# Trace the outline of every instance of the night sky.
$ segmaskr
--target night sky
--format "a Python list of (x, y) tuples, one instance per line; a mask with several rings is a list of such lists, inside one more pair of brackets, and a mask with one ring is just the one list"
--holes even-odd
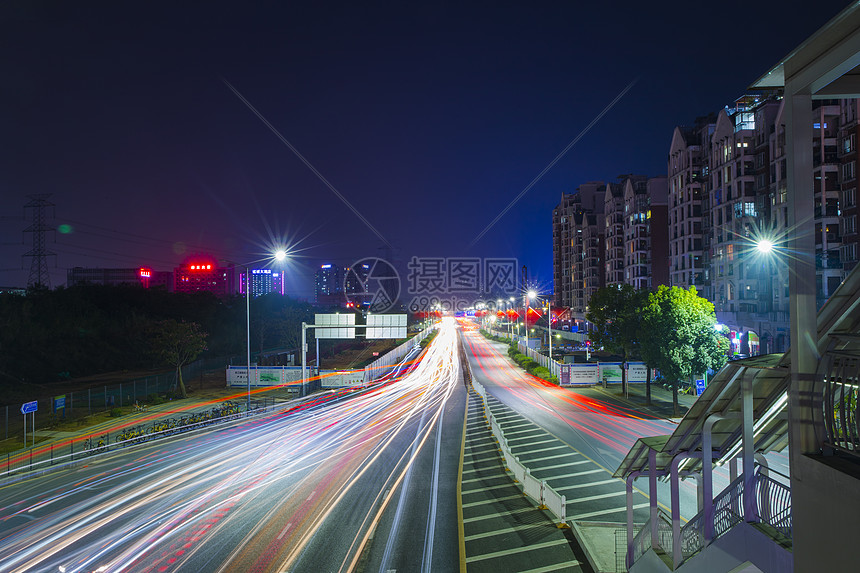
[[(382, 255), (404, 261), (413, 256), (483, 256), (519, 258), (542, 289), (551, 290), (551, 211), (562, 194), (589, 180), (614, 180), (622, 173), (664, 174), (673, 127), (719, 109), (744, 93), (746, 87), (848, 4), (844, 1), (674, 2), (458, 2), (454, 3), (258, 2), (254, 3), (46, 2), (15, 0), (0, 4), (0, 226), (0, 286), (26, 286), (29, 270), (23, 206), (29, 193), (52, 193), (52, 225), (70, 225), (71, 232), (49, 234), (51, 285), (64, 285), (69, 266), (173, 268), (190, 253), (209, 253), (238, 264), (261, 258), (269, 247), (287, 241), (295, 251), (286, 290), (301, 297), (313, 298), (311, 275), (321, 262), (348, 264), (361, 257)], [(393, 255), (379, 249), (383, 242), (313, 174), (225, 84), (227, 80), (395, 247)], [(472, 248), (469, 243), (632, 81), (636, 85)]]

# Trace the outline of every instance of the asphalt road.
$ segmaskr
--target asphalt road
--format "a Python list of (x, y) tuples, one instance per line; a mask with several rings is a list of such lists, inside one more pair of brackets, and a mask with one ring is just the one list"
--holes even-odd
[(332, 403), (323, 396), (304, 409), (215, 430), (199, 436), (179, 437), (90, 458), (83, 465), (0, 488), (0, 571), (204, 571), (453, 571), (459, 568), (456, 488), (466, 395), (462, 382), (454, 323), (446, 321), (422, 360), (404, 376)]

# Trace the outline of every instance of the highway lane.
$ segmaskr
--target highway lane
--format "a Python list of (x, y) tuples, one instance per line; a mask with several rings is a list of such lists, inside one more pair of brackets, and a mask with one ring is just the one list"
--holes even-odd
[(0, 488), (0, 571), (250, 571), (455, 570), (458, 566), (456, 509), (454, 492), (462, 426), (465, 395), (461, 380), (455, 327), (452, 320), (443, 324), (437, 337), (420, 362), (403, 377), (357, 393), (337, 404), (322, 401), (306, 409), (221, 429), (196, 437), (182, 437), (88, 460), (87, 465)]
[[(542, 428), (612, 474), (638, 437), (671, 434), (677, 425), (672, 421), (644, 414), (601, 392), (591, 389), (562, 389), (529, 375), (511, 362), (506, 353), (506, 345), (489, 341), (472, 328), (465, 333), (469, 360), (473, 374), (501, 404)], [(684, 519), (690, 519), (697, 511), (697, 490), (695, 480), (683, 480), (681, 487), (681, 514)], [(728, 485), (728, 469), (724, 467), (714, 469), (714, 492), (718, 492)], [(767, 455), (771, 467), (787, 474), (787, 457), (784, 452)], [(658, 499), (665, 506), (670, 498), (668, 483), (658, 482)], [(648, 492), (647, 479), (641, 478), (634, 483), (641, 491)], [(623, 521), (623, 511), (611, 516), (610, 521)], [(619, 511), (625, 503), (622, 497), (617, 503)]]

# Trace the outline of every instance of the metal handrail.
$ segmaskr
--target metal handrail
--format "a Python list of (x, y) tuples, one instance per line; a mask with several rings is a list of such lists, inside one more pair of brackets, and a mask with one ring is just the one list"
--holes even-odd
[(756, 516), (759, 521), (772, 527), (785, 537), (792, 539), (791, 488), (783, 483), (759, 472), (757, 476), (755, 489), (756, 499)]
[(680, 538), (682, 562), (704, 548), (704, 512), (699, 512), (681, 528)]
[(817, 376), (823, 383), (823, 397), (824, 423), (826, 432), (825, 445), (854, 457), (860, 457), (860, 356), (855, 352), (835, 349), (836, 339), (824, 354), (819, 364)]

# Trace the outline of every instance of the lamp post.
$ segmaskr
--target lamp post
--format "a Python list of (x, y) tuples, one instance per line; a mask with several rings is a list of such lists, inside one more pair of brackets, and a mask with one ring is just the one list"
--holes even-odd
[[(244, 284), (246, 297), (246, 351), (247, 365), (246, 369), (247, 381), (247, 403), (246, 410), (250, 413), (251, 407), (251, 378), (250, 374), (251, 368), (250, 339), (250, 294), (251, 288), (250, 265), (256, 262), (266, 261), (265, 259), (247, 263), (243, 266), (245, 270), (245, 277)], [(282, 263), (287, 257), (287, 252), (283, 249), (278, 249), (272, 255), (275, 261)], [(281, 277), (282, 295), (284, 288), (283, 286), (284, 274), (282, 270)]]
[(535, 291), (531, 290), (527, 292), (525, 299), (525, 314), (524, 318), (525, 336), (526, 347), (529, 348), (529, 341), (528, 322), (529, 300), (536, 297)]
[(552, 334), (551, 323), (552, 319), (551, 308), (551, 301), (547, 300), (547, 311), (548, 322), (547, 326), (548, 330), (549, 355), (550, 362), (552, 360)]
[[(513, 341), (513, 326), (511, 320), (510, 322), (510, 317), (509, 312), (506, 312), (506, 318), (507, 318), (511, 341)], [(510, 297), (508, 303), (508, 311), (512, 310), (513, 305), (514, 301), (514, 297)]]

